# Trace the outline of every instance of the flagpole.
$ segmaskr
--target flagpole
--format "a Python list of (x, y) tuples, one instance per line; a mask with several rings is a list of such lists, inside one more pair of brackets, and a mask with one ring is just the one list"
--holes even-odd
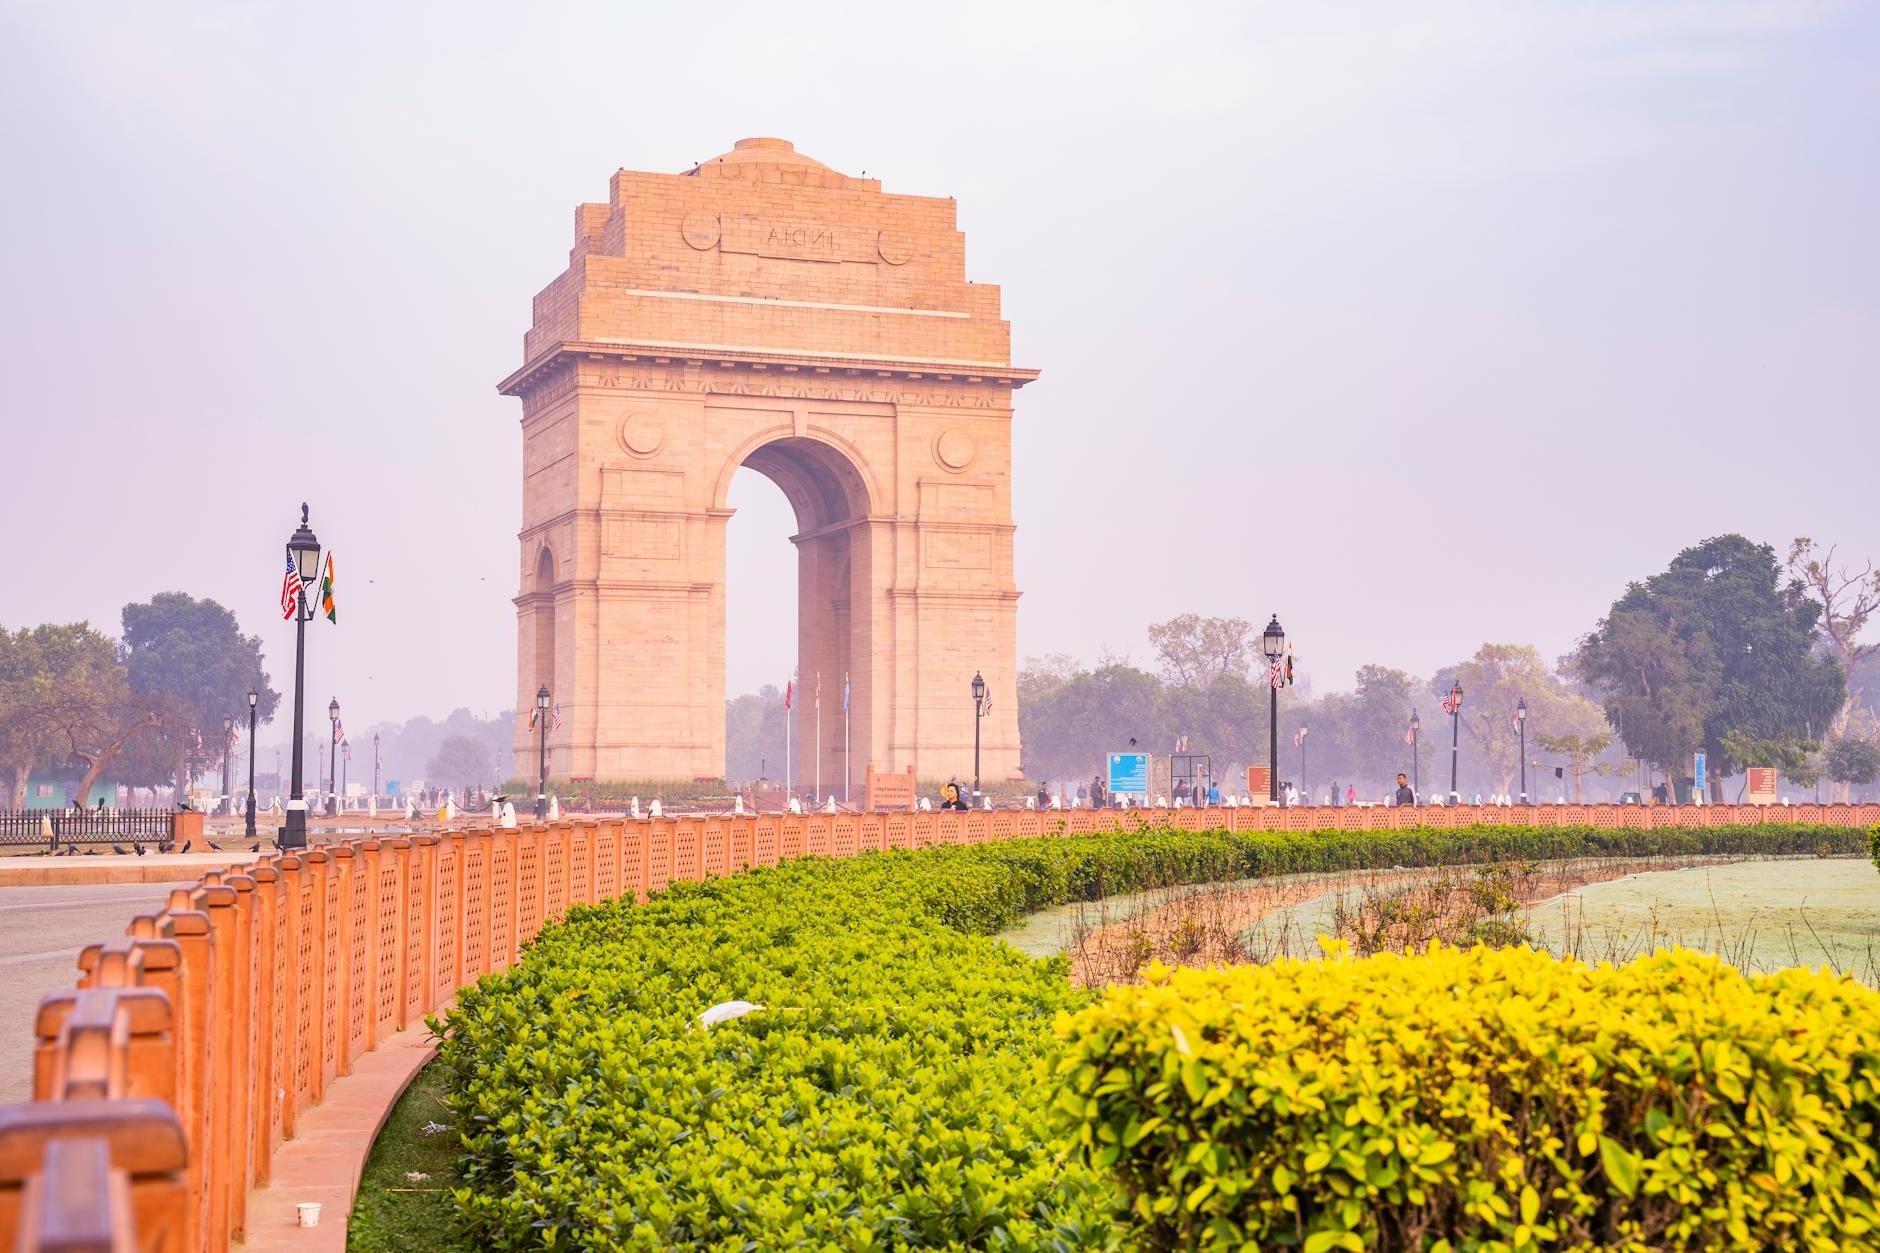
[(851, 803), (851, 782), (852, 776), (851, 753), (851, 723), (849, 677), (845, 672), (844, 681), (844, 702), (843, 707), (845, 724), (844, 761), (844, 804)]
[(815, 760), (813, 776), (814, 782), (813, 804), (820, 804), (820, 770), (821, 762), (820, 749), (821, 731), (820, 708), (820, 672), (817, 672), (815, 696), (814, 700), (816, 732), (815, 737)]
[(793, 681), (787, 681), (786, 688), (785, 717), (785, 770), (786, 810), (791, 794), (791, 747), (793, 714)]

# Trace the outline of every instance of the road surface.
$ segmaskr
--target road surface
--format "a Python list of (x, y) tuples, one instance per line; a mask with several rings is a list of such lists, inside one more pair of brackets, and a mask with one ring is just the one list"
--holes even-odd
[(59, 887), (0, 887), (0, 1104), (30, 1099), (34, 1017), (42, 994), (77, 984), (77, 955), (87, 943), (124, 934), (131, 916), (161, 907), (172, 884), (130, 884)]

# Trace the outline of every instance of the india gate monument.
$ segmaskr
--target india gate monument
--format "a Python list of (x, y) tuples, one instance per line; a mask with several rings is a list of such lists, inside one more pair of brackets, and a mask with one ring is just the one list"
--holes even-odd
[[(998, 286), (969, 282), (952, 199), (883, 193), (878, 180), (842, 175), (775, 138), (753, 138), (682, 174), (617, 171), (606, 202), (577, 205), (568, 268), (536, 296), (521, 367), (499, 386), (522, 403), (524, 485), (519, 569), (517, 709), (528, 710), (545, 684), (561, 714), (547, 736), (550, 778), (605, 781), (720, 777), (725, 771), (726, 500), (737, 469), (748, 466), (775, 481), (794, 508), (799, 575), (795, 779), (839, 794), (845, 775), (842, 679), (851, 683), (851, 777), (858, 796), (865, 768), (970, 777), (975, 727), (972, 676), (984, 673), (991, 704), (979, 728), (985, 781), (1019, 776), (1010, 427), (1014, 392), (1038, 373), (1013, 367)], [(517, 730), (518, 769), (535, 775), (534, 734)], [(820, 675), (820, 764), (814, 700)]]

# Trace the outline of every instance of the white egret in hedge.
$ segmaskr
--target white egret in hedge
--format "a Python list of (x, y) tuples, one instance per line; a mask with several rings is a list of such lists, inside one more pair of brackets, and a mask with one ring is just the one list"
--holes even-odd
[(699, 1014), (696, 1021), (699, 1025), (708, 1029), (716, 1024), (745, 1016), (764, 1009), (764, 1005), (741, 1000), (732, 1000), (715, 1005)]

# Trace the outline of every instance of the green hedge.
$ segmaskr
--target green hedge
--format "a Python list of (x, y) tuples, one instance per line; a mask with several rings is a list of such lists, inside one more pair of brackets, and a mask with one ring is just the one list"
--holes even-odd
[(1151, 973), (1148, 986), (1111, 988), (1096, 1005), (1060, 1022), (1059, 1109), (1086, 1162), (1121, 1181), (1149, 1246), (1193, 1248), (1302, 1247), (1306, 1253), (1469, 1249), (1874, 1249), (1880, 1232), (1880, 994), (1849, 979), (1799, 969), (1745, 978), (1716, 957), (1682, 950), (1646, 955), (1618, 968), (1559, 960), (1527, 948), (1461, 950), (1436, 945), (1420, 954)]
[[(496, 1248), (863, 1247), (1103, 1248), (1127, 1239), (1110, 1181), (1073, 1157), (1052, 1113), (1051, 1022), (1092, 999), (1069, 984), (1063, 959), (1035, 963), (987, 936), (1039, 907), (1172, 884), (1363, 867), (1597, 855), (1858, 852), (1862, 836), (1852, 830), (1759, 826), (1708, 830), (1477, 829), (1359, 833), (1185, 833), (1162, 829), (803, 861), (729, 878), (677, 885), (645, 904), (581, 908), (540, 936), (517, 967), (465, 991), (449, 1018), (441, 1051), (465, 1134), (467, 1187), (457, 1201), (474, 1237)], [(736, 999), (767, 1008), (706, 1030), (695, 1023), (701, 1010)]]

